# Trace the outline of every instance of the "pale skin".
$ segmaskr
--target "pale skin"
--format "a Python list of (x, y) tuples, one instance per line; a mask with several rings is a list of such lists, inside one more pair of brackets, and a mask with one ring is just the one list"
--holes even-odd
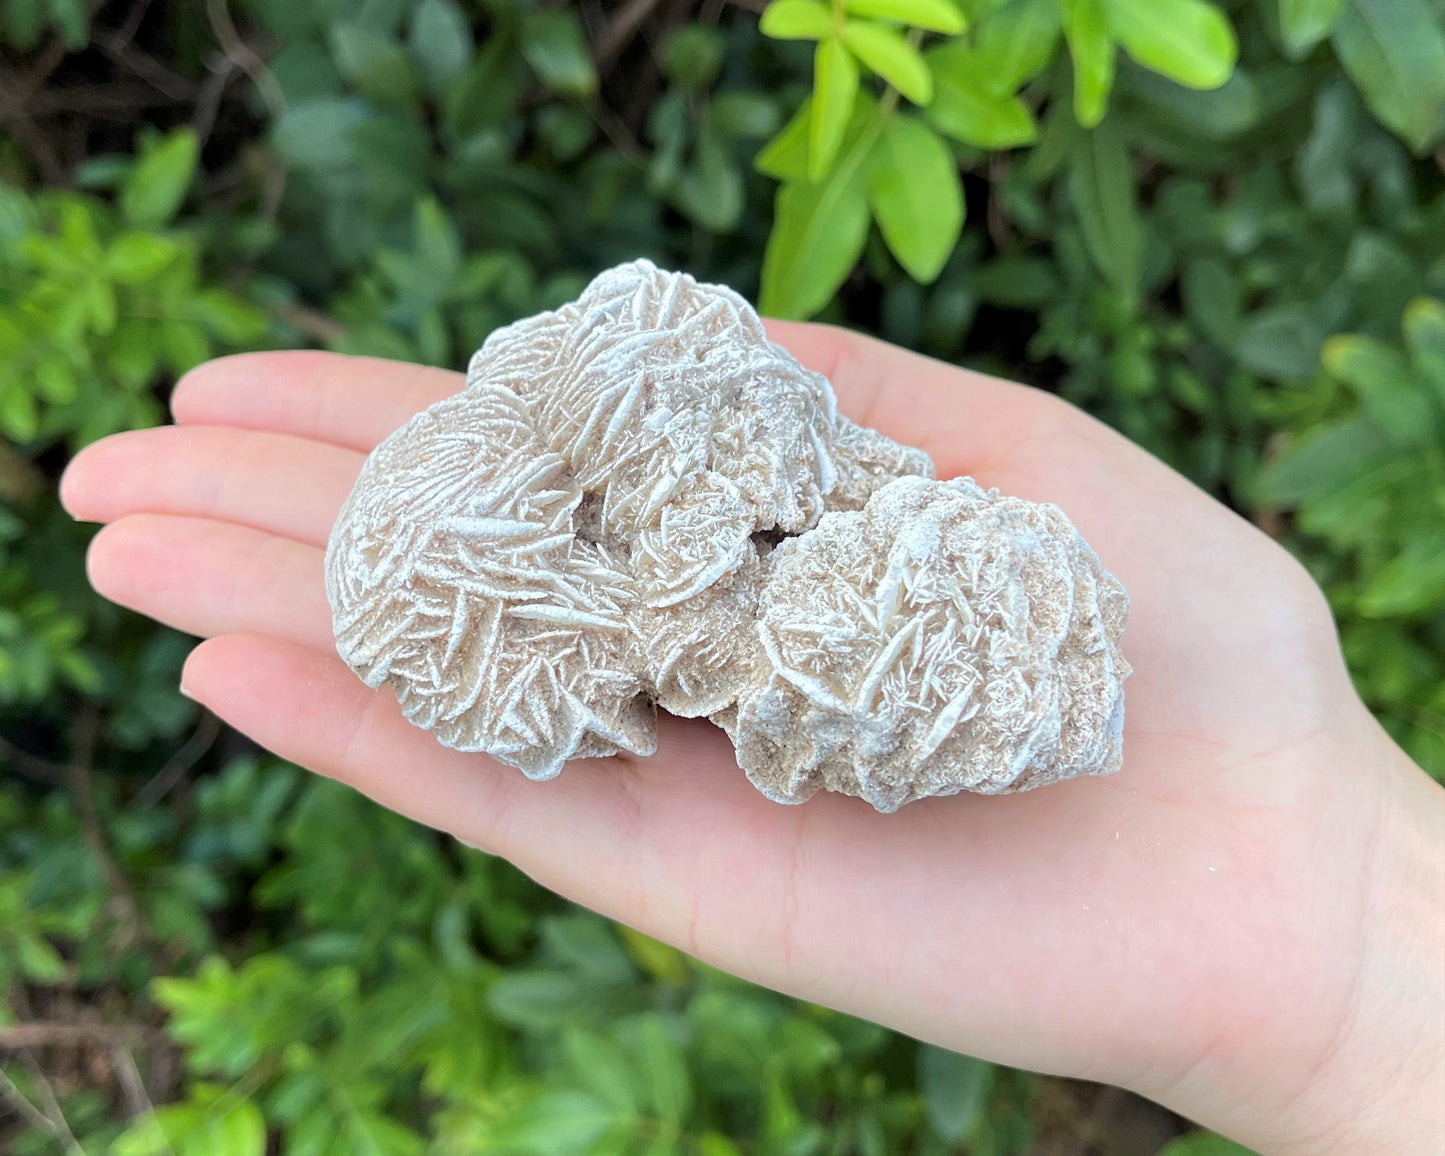
[(1445, 1140), (1445, 794), (1388, 739), (1352, 691), (1322, 593), (1281, 547), (1131, 443), (1056, 398), (827, 327), (774, 323), (770, 335), (831, 380), (848, 415), (932, 454), (942, 478), (966, 474), (1007, 493), (1059, 503), (1132, 595), (1124, 770), (1013, 796), (934, 798), (882, 817), (860, 800), (824, 794), (794, 808), (771, 803), (747, 783), (724, 736), (705, 722), (660, 717), (658, 754), (574, 762), (554, 781), (537, 784), (483, 756), (451, 752), (403, 719), (390, 693), (368, 691), (335, 655), (322, 579), (323, 544), (367, 451), (412, 413), (462, 387), (458, 373), (322, 353), (252, 353), (200, 366), (174, 390), (175, 426), (114, 436), (81, 452), (63, 478), (62, 501), (77, 518), (105, 523), (88, 556), (91, 581), (105, 597), (204, 638), (185, 664), (183, 690), (264, 746), (410, 817), (505, 858), (551, 889), (748, 979), (988, 1060), (1129, 1086), (1270, 1156), (1437, 1152)]

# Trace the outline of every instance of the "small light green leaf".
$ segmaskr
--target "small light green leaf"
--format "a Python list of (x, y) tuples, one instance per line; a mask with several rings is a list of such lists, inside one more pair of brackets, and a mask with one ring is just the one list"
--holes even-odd
[(935, 81), (935, 97), (927, 112), (928, 118), (937, 129), (962, 142), (979, 148), (1006, 149), (1031, 143), (1037, 138), (1037, 127), (1029, 108), (1015, 96), (997, 93), (986, 87), (975, 55), (963, 43), (954, 43), (929, 51), (927, 60)]
[(755, 159), (754, 166), (758, 171), (777, 180), (801, 182), (807, 180), (812, 98), (810, 96), (777, 135), (766, 145)]
[(182, 128), (143, 148), (139, 161), (126, 177), (119, 194), (119, 206), (125, 221), (138, 228), (154, 228), (169, 222), (178, 209), (193, 179), (199, 152), (198, 138), (191, 128)]
[(1437, 607), (1445, 596), (1445, 534), (1437, 533), (1431, 537), (1409, 542), (1403, 551), (1380, 569), (1361, 593), (1358, 602), (1359, 612), (1370, 617), (1393, 617), (1427, 611)]
[(611, 1039), (570, 1026), (562, 1037), (563, 1053), (578, 1082), (587, 1090), (622, 1115), (635, 1115), (638, 1110), (637, 1096), (628, 1059)]
[(1065, 19), (1064, 31), (1073, 63), (1075, 117), (1083, 127), (1092, 128), (1101, 122), (1106, 111), (1115, 76), (1115, 44), (1101, 0), (1062, 0)]
[(586, 97), (596, 91), (598, 79), (580, 22), (575, 12), (565, 7), (529, 8), (521, 25), (521, 50), (528, 63), (544, 83), (561, 93)]
[(616, 1112), (592, 1096), (580, 1092), (557, 1091), (540, 1094), (512, 1109), (494, 1128), (488, 1137), (492, 1151), (538, 1153), (562, 1153), (585, 1152), (622, 1119)]
[(989, 90), (1001, 94), (1011, 94), (1043, 71), (1054, 57), (1062, 28), (1059, 4), (1054, 0), (1016, 0), (995, 12), (979, 27), (975, 55), (982, 82)]
[(1134, 167), (1121, 138), (1108, 121), (1081, 138), (1072, 153), (1068, 189), (1080, 221), (1086, 245), (1097, 266), (1124, 293), (1131, 296), (1138, 292), (1145, 242), (1145, 226), (1138, 212), (1134, 182)]
[(1445, 303), (1432, 298), (1417, 298), (1409, 303), (1405, 311), (1403, 324), (1405, 336), (1414, 363), (1434, 391), (1440, 405), (1445, 408)]
[(920, 53), (899, 33), (885, 26), (869, 22), (849, 20), (844, 27), (842, 41), (871, 71), (882, 78), (915, 104), (927, 105), (933, 96), (933, 81), (928, 67)]
[(770, 316), (797, 320), (811, 316), (827, 304), (857, 262), (867, 238), (869, 215), (863, 180), (855, 169), (836, 171), (817, 184), (791, 182), (780, 187), (776, 198), (774, 221), (764, 254), (759, 308)]
[(993, 1081), (993, 1066), (977, 1059), (928, 1045), (921, 1045), (918, 1054), (918, 1080), (924, 1097), (930, 1124), (936, 1134), (947, 1143), (955, 1144), (967, 1138), (981, 1117), (987, 1104)]
[(925, 123), (913, 117), (896, 115), (891, 118), (868, 156), (866, 181), (870, 206), (891, 252), (915, 280), (929, 284), (938, 276), (957, 242), (964, 220), (964, 202), (957, 166), (949, 148)]
[(676, 1127), (683, 1124), (691, 1109), (692, 1089), (685, 1057), (670, 1035), (661, 1016), (653, 1012), (641, 1016), (638, 1025), (638, 1053), (648, 1102), (661, 1120)]
[(1395, 445), (1427, 444), (1434, 439), (1434, 408), (1411, 366), (1397, 349), (1373, 338), (1357, 335), (1332, 337), (1324, 343), (1323, 361), (1330, 374), (1351, 387), (1365, 412)]
[(761, 32), (774, 39), (785, 40), (801, 39), (822, 40), (832, 35), (833, 20), (829, 9), (817, 0), (775, 0), (763, 12), (759, 25)]
[(1302, 59), (1318, 44), (1329, 35), (1343, 13), (1348, 0), (1278, 0), (1280, 25), (1287, 55), (1296, 60)]
[(857, 66), (848, 51), (836, 40), (828, 39), (819, 44), (815, 54), (815, 85), (811, 108), (808, 173), (811, 181), (819, 181), (830, 170), (840, 147), (853, 110), (859, 83)]
[(857, 16), (898, 21), (921, 29), (954, 35), (963, 32), (968, 25), (963, 13), (948, 0), (844, 0), (844, 7), (849, 13)]
[(163, 237), (141, 232), (128, 232), (116, 237), (107, 250), (104, 263), (105, 272), (119, 284), (139, 284), (153, 277), (173, 261), (181, 251), (177, 244)]
[(1378, 119), (1420, 153), (1439, 138), (1445, 119), (1445, 31), (1426, 0), (1353, 0), (1333, 30), (1332, 42), (1341, 63)]
[(1132, 57), (1141, 64), (1190, 88), (1209, 89), (1220, 87), (1231, 75), (1239, 50), (1229, 21), (1219, 9), (1204, 0), (1103, 0), (1112, 33)]

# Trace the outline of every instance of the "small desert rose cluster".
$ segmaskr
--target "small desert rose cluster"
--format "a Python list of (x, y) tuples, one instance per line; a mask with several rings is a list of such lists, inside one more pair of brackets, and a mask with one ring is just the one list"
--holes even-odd
[(1058, 508), (999, 495), (968, 480), (935, 481), (929, 457), (840, 416), (830, 384), (769, 341), (757, 313), (735, 292), (637, 261), (601, 273), (575, 302), (495, 331), (472, 359), (465, 390), (417, 415), (373, 451), (332, 532), (326, 574), (339, 653), (369, 686), (391, 685), (407, 717), (455, 749), (485, 752), (539, 779), (554, 777), (568, 758), (655, 750), (655, 708), (712, 719), (729, 734), (746, 775), (769, 799), (798, 803), (822, 788), (860, 796), (885, 812), (921, 797), (971, 790), (994, 794), (1118, 768), (1121, 758), (1126, 594)]

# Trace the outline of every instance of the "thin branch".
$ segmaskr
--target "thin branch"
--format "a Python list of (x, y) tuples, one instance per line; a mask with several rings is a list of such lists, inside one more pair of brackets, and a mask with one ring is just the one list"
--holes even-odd
[(0, 1050), (15, 1050), (49, 1046), (74, 1046), (92, 1044), (108, 1047), (126, 1046), (139, 1040), (148, 1041), (159, 1036), (157, 1030), (141, 1024), (74, 1023), (66, 1022), (32, 1021), (0, 1026)]
[[(27, 1054), (25, 1060), (36, 1080), (44, 1105), (37, 1113), (44, 1121), (44, 1127), (54, 1135), (68, 1153), (85, 1156), (84, 1152), (69, 1126), (62, 1109), (47, 1078), (34, 1059)], [(34, 1106), (0, 1068), (0, 1079), (6, 1092), (18, 1106), (21, 1101), (35, 1111)]]
[(278, 117), (285, 109), (286, 102), (281, 86), (262, 58), (240, 37), (230, 14), (227, 0), (206, 0), (206, 13), (213, 32), (224, 52), (253, 82), (273, 117)]
[(130, 1049), (116, 1042), (109, 1051), (129, 1117), (133, 1118), (153, 1112), (154, 1106)]
[(107, 30), (97, 30), (92, 40), (113, 60), (127, 68), (171, 100), (188, 103), (196, 97), (196, 85), (172, 71), (146, 52), (130, 43), (128, 38)]
[[(64, 1141), (60, 1127), (26, 1097), (5, 1072), (0, 1067), (0, 1094), (25, 1121), (33, 1128), (51, 1133)], [(73, 1147), (78, 1150), (78, 1144)], [(75, 1137), (71, 1136), (72, 1143)]]
[(158, 803), (172, 790), (214, 743), (223, 729), (221, 721), (211, 712), (203, 711), (197, 726), (189, 738), (137, 793), (134, 802), (137, 807), (148, 808)]
[(626, 47), (641, 26), (657, 6), (660, 0), (629, 0), (597, 38), (592, 52), (599, 69)]
[(150, 932), (129, 881), (111, 854), (94, 801), (92, 764), (99, 731), (99, 713), (93, 704), (85, 704), (76, 725), (73, 752), (68, 772), (68, 780), (86, 844), (100, 866), (110, 893), (120, 932), (114, 945), (119, 951), (127, 948), (140, 936), (150, 937)]
[(315, 309), (304, 305), (284, 303), (273, 307), (273, 312), (277, 319), (312, 338), (328, 345), (338, 343), (346, 337), (348, 330), (343, 324)]
[(61, 764), (30, 753), (16, 746), (4, 738), (0, 736), (0, 757), (14, 764), (15, 768), (27, 777), (33, 780), (49, 786), (62, 786), (67, 782), (68, 768)]

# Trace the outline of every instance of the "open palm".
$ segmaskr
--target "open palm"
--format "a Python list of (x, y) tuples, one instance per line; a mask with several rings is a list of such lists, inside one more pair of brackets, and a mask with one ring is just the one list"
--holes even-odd
[(771, 335), (833, 381), (844, 412), (932, 455), (941, 478), (968, 474), (1007, 493), (1059, 503), (1132, 595), (1124, 652), (1131, 663), (1123, 772), (1014, 796), (934, 798), (883, 817), (857, 799), (822, 794), (798, 808), (775, 805), (747, 783), (724, 736), (705, 722), (661, 719), (658, 754), (574, 762), (555, 782), (535, 783), (483, 756), (453, 752), (404, 721), (390, 693), (367, 690), (334, 654), (322, 576), (323, 544), (368, 450), (414, 412), (461, 387), (458, 373), (320, 353), (265, 353), (225, 359), (197, 369), (175, 391), (176, 426), (119, 435), (83, 451), (64, 478), (63, 499), (77, 517), (110, 523), (91, 548), (90, 577), (103, 595), (208, 640), (194, 650), (183, 678), (187, 692), (277, 754), (352, 785), (383, 804), (508, 859), (552, 889), (748, 978), (992, 1060), (1128, 1084), (1191, 1112), (1222, 1096), (1283, 1104), (1324, 1059), (1345, 1019), (1359, 960), (1364, 875), (1379, 775), (1361, 766), (1339, 774), (1340, 748), (1367, 750), (1372, 725), (1350, 688), (1320, 592), (1277, 545), (1139, 449), (1056, 399), (821, 326), (774, 325)]

